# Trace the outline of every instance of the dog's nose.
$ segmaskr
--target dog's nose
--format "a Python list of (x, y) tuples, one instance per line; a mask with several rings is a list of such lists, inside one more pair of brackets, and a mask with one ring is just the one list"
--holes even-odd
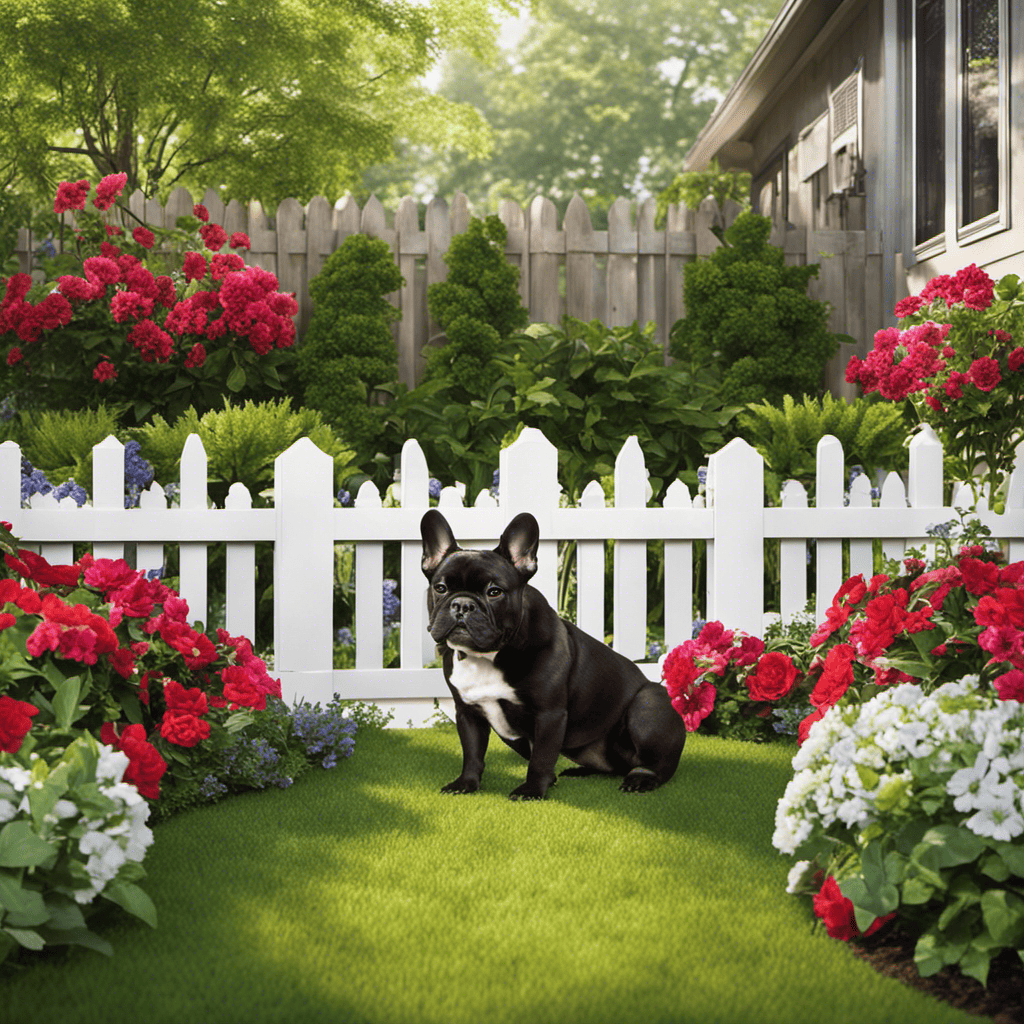
[(455, 619), (460, 620), (466, 617), (475, 607), (474, 602), (469, 598), (456, 597), (451, 600), (449, 606), (450, 612)]

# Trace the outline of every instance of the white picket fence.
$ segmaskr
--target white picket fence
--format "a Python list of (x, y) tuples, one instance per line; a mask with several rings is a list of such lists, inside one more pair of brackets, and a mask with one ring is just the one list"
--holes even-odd
[[(374, 484), (364, 484), (352, 509), (335, 506), (332, 460), (308, 439), (300, 439), (275, 461), (274, 508), (253, 509), (245, 486), (233, 484), (223, 508), (209, 507), (205, 453), (197, 435), (186, 441), (181, 463), (180, 507), (170, 509), (158, 484), (143, 494), (140, 509), (123, 508), (123, 446), (112, 436), (94, 448), (92, 504), (79, 509), (70, 498), (34, 495), (29, 509), (20, 508), (20, 449), (12, 441), (0, 444), (0, 517), (12, 523), (15, 534), (55, 564), (71, 560), (73, 543), (90, 542), (96, 557), (122, 558), (125, 543), (135, 543), (138, 569), (160, 568), (168, 543), (180, 547), (180, 588), (195, 621), (207, 619), (208, 545), (227, 542), (226, 628), (233, 634), (253, 636), (256, 598), (255, 543), (274, 544), (274, 674), (281, 677), (285, 697), (325, 702), (334, 694), (406, 705), (448, 695), (440, 669), (424, 667), (436, 656), (426, 630), (426, 583), (421, 571), (420, 517), (429, 505), (429, 473), (420, 445), (410, 439), (402, 451), (399, 507), (385, 508)], [(555, 603), (558, 541), (577, 541), (577, 622), (598, 637), (604, 634), (605, 541), (614, 540), (614, 648), (638, 662), (646, 657), (648, 541), (665, 542), (664, 636), (668, 648), (688, 638), (695, 613), (761, 636), (764, 624), (764, 540), (780, 540), (782, 615), (789, 618), (807, 602), (807, 541), (817, 544), (815, 595), (819, 622), (842, 580), (843, 546), (848, 543), (851, 572), (872, 573), (872, 539), (881, 539), (887, 556), (901, 556), (907, 544), (922, 543), (930, 526), (955, 518), (954, 506), (970, 506), (969, 491), (957, 493), (952, 506), (943, 507), (942, 448), (928, 427), (911, 442), (908, 487), (896, 472), (884, 479), (879, 507), (873, 507), (867, 477), (856, 478), (844, 507), (845, 469), (840, 442), (828, 436), (818, 444), (815, 507), (799, 484), (787, 483), (781, 507), (764, 507), (762, 458), (745, 441), (735, 440), (710, 457), (706, 496), (693, 499), (682, 481), (671, 484), (663, 507), (647, 507), (645, 460), (635, 437), (628, 440), (616, 459), (613, 506), (608, 506), (597, 480), (585, 489), (578, 507), (560, 507), (556, 449), (532, 427), (500, 455), (500, 502), (485, 491), (467, 508), (454, 487), (441, 492), (440, 505), (462, 546), (493, 546), (512, 515), (528, 510), (538, 518), (542, 539), (535, 585)], [(355, 669), (332, 669), (334, 564), (336, 543), (355, 544)], [(401, 544), (400, 668), (382, 669), (383, 629), (381, 602), (385, 542)], [(979, 515), (996, 537), (1009, 539), (1011, 560), (1024, 559), (1024, 475), (1019, 468), (1011, 479), (1006, 512), (997, 516), (981, 503)], [(694, 541), (706, 541), (707, 608), (693, 607)], [(648, 663), (644, 671), (656, 678), (656, 665)]]

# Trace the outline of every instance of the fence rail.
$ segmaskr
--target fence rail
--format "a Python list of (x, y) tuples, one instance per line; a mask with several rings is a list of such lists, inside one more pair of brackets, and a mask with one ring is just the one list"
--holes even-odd
[[(655, 228), (656, 200), (649, 198), (638, 205), (622, 197), (609, 208), (607, 230), (594, 230), (590, 210), (579, 195), (571, 199), (560, 227), (555, 203), (539, 195), (523, 208), (511, 201), (502, 201), (498, 214), (508, 230), (507, 259), (520, 269), (520, 294), (533, 322), (558, 322), (564, 314), (588, 321), (596, 318), (614, 327), (655, 321), (658, 341), (667, 349), (669, 328), (685, 314), (683, 267), (712, 252), (721, 244), (711, 229), (731, 224), (741, 209), (730, 200), (721, 211), (710, 197), (692, 211), (681, 204), (670, 207), (665, 228)], [(297, 329), (302, 337), (312, 310), (308, 284), (349, 235), (361, 233), (387, 241), (406, 283), (390, 298), (403, 314), (395, 329), (400, 379), (411, 386), (423, 374), (423, 350), (440, 329), (429, 320), (426, 299), (428, 285), (447, 279), (443, 258), (453, 236), (465, 231), (472, 213), (466, 196), (458, 192), (451, 203), (434, 197), (423, 210), (415, 199), (406, 197), (390, 212), (374, 197), (361, 208), (350, 195), (333, 206), (320, 196), (304, 206), (294, 199), (283, 200), (272, 217), (258, 202), (225, 204), (216, 192), (208, 191), (201, 201), (228, 232), (245, 231), (253, 243), (246, 260), (276, 274), (284, 292), (294, 292), (298, 300)], [(810, 294), (831, 304), (830, 330), (857, 338), (858, 346), (845, 345), (826, 370), (827, 386), (836, 394), (851, 393), (843, 374), (850, 355), (866, 356), (875, 331), (886, 325), (881, 293), (881, 238), (879, 232), (822, 232), (776, 226), (771, 242), (783, 248), (788, 264), (820, 263), (819, 279), (810, 283)], [(178, 217), (191, 214), (195, 198), (181, 187), (163, 205), (136, 192), (128, 201), (130, 211), (153, 226), (173, 227)], [(21, 231), (17, 251), (23, 270), (29, 270), (35, 241)]]
[[(205, 453), (197, 435), (186, 441), (181, 464), (180, 507), (169, 509), (159, 484), (144, 492), (139, 509), (123, 508), (123, 446), (112, 436), (94, 448), (93, 505), (78, 509), (71, 498), (34, 495), (29, 508), (20, 508), (20, 450), (13, 441), (0, 444), (0, 516), (12, 523), (15, 535), (56, 564), (73, 560), (73, 544), (91, 543), (95, 557), (123, 558), (125, 542), (136, 543), (136, 568), (161, 568), (167, 544), (179, 548), (180, 587), (193, 619), (207, 621), (209, 545), (226, 542), (226, 627), (232, 634), (254, 635), (257, 587), (255, 543), (274, 544), (274, 674), (281, 677), (285, 697), (325, 701), (333, 694), (400, 704), (447, 696), (440, 669), (427, 667), (435, 655), (426, 630), (426, 584), (420, 569), (419, 521), (428, 504), (429, 471), (417, 441), (407, 441), (402, 454), (399, 507), (385, 508), (373, 483), (364, 484), (352, 509), (334, 506), (332, 459), (306, 438), (298, 441), (275, 461), (275, 508), (254, 510), (244, 485), (232, 484), (224, 508), (209, 507)], [(512, 515), (528, 509), (538, 518), (542, 539), (535, 585), (555, 604), (559, 541), (576, 541), (577, 623), (592, 635), (605, 635), (606, 541), (614, 541), (612, 600), (614, 648), (636, 661), (646, 658), (648, 542), (664, 542), (664, 639), (668, 647), (688, 638), (696, 615), (762, 636), (765, 616), (764, 541), (779, 541), (781, 614), (787, 618), (803, 610), (811, 593), (819, 622), (843, 578), (844, 548), (851, 572), (872, 573), (872, 543), (880, 538), (886, 556), (900, 557), (908, 543), (922, 542), (930, 525), (956, 518), (954, 508), (972, 505), (969, 493), (959, 489), (945, 506), (941, 444), (927, 427), (911, 443), (907, 482), (894, 472), (885, 478), (878, 507), (873, 505), (866, 477), (855, 479), (845, 507), (845, 469), (840, 442), (827, 436), (819, 445), (814, 507), (800, 484), (788, 482), (779, 507), (765, 507), (762, 457), (741, 439), (710, 455), (706, 501), (678, 481), (670, 485), (663, 507), (647, 507), (645, 460), (635, 437), (626, 442), (616, 460), (612, 506), (595, 480), (584, 490), (577, 508), (560, 505), (556, 450), (538, 430), (530, 428), (500, 454), (500, 502), (485, 490), (467, 507), (455, 487), (442, 490), (439, 504), (463, 546), (493, 546)], [(333, 670), (335, 546), (338, 542), (355, 546), (355, 669)], [(381, 610), (385, 542), (400, 544), (400, 668), (382, 668), (384, 632)], [(994, 514), (981, 502), (978, 515), (996, 537), (1008, 539), (1011, 560), (1024, 559), (1024, 471), (1012, 475), (1004, 514)], [(702, 608), (693, 581), (701, 557), (706, 571), (706, 602)], [(816, 551), (814, 580), (808, 582), (808, 541)]]

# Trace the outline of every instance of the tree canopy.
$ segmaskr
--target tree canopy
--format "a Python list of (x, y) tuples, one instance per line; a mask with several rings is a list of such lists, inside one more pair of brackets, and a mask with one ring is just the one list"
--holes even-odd
[[(781, 0), (545, 0), (529, 30), (491, 66), (463, 51), (447, 56), (438, 93), (454, 103), (473, 103), (493, 129), (495, 144), (489, 155), (458, 153), (435, 145), (431, 154), (411, 142), (407, 147), (406, 181), (396, 184), (397, 190), (421, 184), (425, 170), (432, 174), (434, 189), (444, 197), (463, 190), (476, 202), (512, 198), (522, 202), (538, 192), (565, 203), (577, 191), (596, 209), (620, 196), (664, 189), (681, 169), (682, 156), (747, 61), (781, 5)], [(381, 190), (402, 168), (393, 164), (368, 177), (368, 187)]]
[(176, 4), (153, 0), (0, 0), (0, 183), (49, 193), (59, 178), (126, 171), (129, 185), (153, 196), (183, 184), (197, 191), (222, 185), (229, 197), (275, 201), (291, 195), (304, 200), (318, 193), (334, 199), (354, 184), (365, 167), (389, 159), (396, 136), (479, 155), (487, 145), (488, 131), (478, 111), (426, 90), (420, 78), (446, 49), (456, 49), (486, 61), (495, 50), (496, 14), (516, 12), (521, 0), (193, 0)]

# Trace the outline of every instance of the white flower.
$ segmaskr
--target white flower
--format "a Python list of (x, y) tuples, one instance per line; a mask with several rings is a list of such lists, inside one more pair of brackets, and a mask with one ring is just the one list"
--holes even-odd
[(115, 878), (120, 868), (127, 860), (126, 854), (116, 839), (103, 832), (89, 830), (79, 841), (79, 850), (87, 856), (86, 869), (95, 887), (98, 882), (100, 888)]
[(54, 813), (58, 819), (73, 817), (78, 815), (79, 811), (76, 805), (71, 801), (65, 799), (61, 799), (57, 801), (54, 809)]
[(17, 812), (16, 806), (10, 801), (0, 797), (0, 824), (12, 820)]
[(1018, 813), (1012, 804), (998, 806), (993, 804), (978, 811), (964, 822), (965, 826), (977, 835), (1003, 841), (1008, 841), (1024, 833), (1024, 817)]
[(7, 782), (18, 792), (24, 791), (29, 785), (31, 781), (31, 772), (28, 770), (16, 765), (0, 766), (0, 778)]
[(797, 892), (797, 886), (802, 882), (805, 875), (812, 866), (811, 861), (806, 860), (802, 860), (797, 862), (790, 870), (787, 877), (787, 883), (786, 892), (791, 894)]
[(128, 756), (121, 751), (117, 751), (107, 745), (99, 745), (99, 751), (100, 755), (96, 771), (96, 778), (98, 783), (120, 783), (128, 766), (129, 760)]
[(963, 768), (954, 773), (947, 782), (946, 787), (947, 793), (955, 797), (954, 806), (958, 811), (966, 811), (978, 808), (982, 805), (977, 802), (977, 794), (989, 769), (989, 760), (982, 751), (978, 751), (973, 767)]

